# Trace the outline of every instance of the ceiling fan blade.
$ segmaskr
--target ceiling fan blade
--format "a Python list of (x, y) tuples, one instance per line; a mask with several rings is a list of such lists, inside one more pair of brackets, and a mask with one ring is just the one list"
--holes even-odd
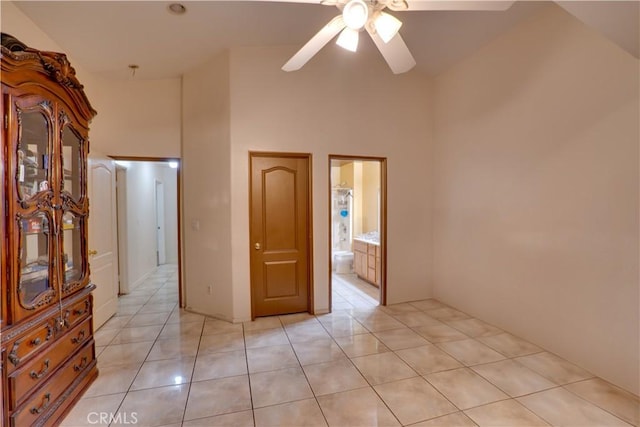
[[(466, 1), (460, 0), (405, 0), (409, 7), (406, 9), (400, 9), (398, 10), (418, 11), (422, 10), (433, 11), (441, 10), (442, 11), (503, 11), (509, 9), (515, 1), (507, 0), (470, 0)], [(393, 3), (387, 7), (393, 10)]]
[(303, 66), (321, 49), (346, 26), (342, 15), (339, 15), (334, 18), (309, 40), (281, 69), (288, 72), (298, 70)]
[(400, 34), (396, 34), (387, 44), (382, 40), (378, 34), (371, 30), (367, 25), (367, 30), (379, 50), (394, 74), (398, 74), (406, 72), (413, 68), (417, 64), (405, 43)]

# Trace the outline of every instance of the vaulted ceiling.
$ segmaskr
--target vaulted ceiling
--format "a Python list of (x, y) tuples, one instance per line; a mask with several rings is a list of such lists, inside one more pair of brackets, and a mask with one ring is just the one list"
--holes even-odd
[[(242, 46), (290, 45), (292, 55), (339, 11), (333, 6), (281, 2), (237, 1), (200, 1), (182, 2), (187, 8), (187, 14), (178, 16), (168, 12), (169, 1), (16, 1), (16, 5), (83, 68), (108, 78), (130, 78), (129, 64), (140, 65), (135, 78), (146, 79), (176, 77), (226, 48)], [(534, 14), (541, 7), (555, 7), (546, 2), (518, 1), (505, 12), (455, 11), (416, 11), (395, 13), (404, 23), (401, 34), (417, 62), (417, 70), (432, 75), (438, 74), (508, 29)], [(638, 53), (638, 1), (625, 2), (560, 2), (568, 11), (611, 38), (637, 57)], [(362, 37), (358, 54), (380, 56), (368, 37)], [(592, 12), (593, 5), (598, 5), (598, 12)]]

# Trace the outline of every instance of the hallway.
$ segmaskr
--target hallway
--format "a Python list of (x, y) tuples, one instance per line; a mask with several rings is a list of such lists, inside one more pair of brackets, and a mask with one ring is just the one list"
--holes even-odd
[(564, 425), (597, 426), (638, 424), (638, 399), (542, 349), (432, 299), (379, 308), (340, 281), (334, 282), (334, 302), (340, 307), (330, 314), (317, 316), (302, 314), (265, 318), (242, 324), (232, 324), (177, 309), (177, 267), (162, 266), (131, 294), (120, 297), (118, 314), (95, 333), (100, 376), (63, 422), (63, 426), (106, 425), (96, 422), (102, 412), (113, 419), (112, 425), (167, 426), (337, 426), (414, 425), (419, 426)]

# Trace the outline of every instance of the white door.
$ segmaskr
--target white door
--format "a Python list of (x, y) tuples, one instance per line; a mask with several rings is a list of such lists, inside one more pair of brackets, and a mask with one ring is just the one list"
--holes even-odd
[(116, 177), (115, 161), (99, 153), (92, 153), (89, 157), (89, 175), (88, 179), (89, 199), (89, 234), (88, 239), (89, 245), (91, 282), (97, 286), (94, 292), (94, 329), (98, 328), (116, 313), (118, 293), (117, 248)]
[(162, 265), (166, 263), (165, 233), (164, 190), (163, 182), (159, 181), (155, 181), (156, 217), (157, 248), (157, 265)]

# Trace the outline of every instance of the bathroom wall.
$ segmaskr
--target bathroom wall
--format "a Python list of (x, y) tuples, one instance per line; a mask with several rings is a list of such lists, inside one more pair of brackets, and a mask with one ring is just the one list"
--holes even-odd
[(435, 190), (434, 233), (435, 297), (543, 347), (632, 392), (639, 393), (639, 255), (638, 251), (639, 221), (639, 61), (552, 4), (531, 19), (515, 28), (435, 79)]
[(374, 231), (378, 231), (379, 211), (380, 170), (380, 163), (377, 161), (361, 161), (349, 161), (340, 166), (332, 168), (332, 181), (333, 185), (344, 183), (346, 187), (354, 189), (353, 204), (354, 228), (354, 236)]
[(378, 227), (379, 213), (380, 168), (380, 163), (376, 161), (362, 161), (362, 232), (366, 233), (375, 231), (379, 231)]

